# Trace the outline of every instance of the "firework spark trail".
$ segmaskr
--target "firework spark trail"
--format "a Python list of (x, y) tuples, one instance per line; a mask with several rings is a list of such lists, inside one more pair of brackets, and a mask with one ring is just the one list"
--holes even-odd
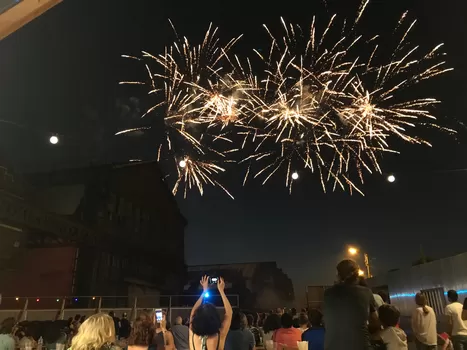
[[(192, 45), (187, 38), (179, 36), (171, 22), (177, 40), (165, 49), (164, 53), (155, 56), (143, 50), (141, 58), (127, 55), (123, 57), (143, 62), (147, 73), (148, 81), (128, 81), (121, 84), (146, 85), (149, 90), (148, 94), (157, 101), (141, 117), (155, 113), (163, 118), (163, 124), (165, 128), (165, 140), (158, 146), (157, 160), (172, 159), (178, 164), (180, 157), (179, 152), (191, 155), (186, 161), (186, 166), (182, 171), (177, 167), (179, 171), (174, 187), (174, 194), (183, 182), (185, 191), (195, 187), (203, 194), (205, 185), (218, 186), (231, 196), (229, 192), (216, 180), (211, 178), (225, 170), (206, 159), (214, 157), (221, 157), (223, 162), (228, 161), (225, 156), (238, 150), (237, 146), (226, 148), (232, 141), (224, 130), (233, 124), (242, 123), (251, 102), (243, 96), (243, 90), (248, 85), (233, 77), (226, 68), (232, 64), (229, 51), (241, 37), (234, 38), (222, 47), (217, 33), (218, 29), (210, 25), (200, 45)], [(119, 131), (118, 135), (125, 134), (141, 130), (141, 127)], [(220, 143), (220, 149), (213, 147)]]
[[(271, 40), (269, 57), (256, 53), (264, 61), (266, 78), (260, 88), (264, 91), (256, 97), (261, 100), (263, 122), (266, 138), (260, 140), (255, 154), (245, 159), (267, 160), (254, 177), (264, 174), (267, 180), (285, 166), (286, 186), (290, 187), (292, 183), (289, 177), (292, 160), (297, 167), (317, 169), (324, 189), (330, 180), (334, 190), (337, 186), (361, 192), (348, 174), (356, 170), (361, 183), (363, 183), (363, 169), (369, 173), (380, 172), (379, 155), (385, 152), (396, 152), (390, 145), (390, 138), (396, 136), (407, 142), (430, 145), (428, 141), (410, 134), (410, 130), (435, 118), (429, 111), (433, 105), (440, 103), (436, 99), (426, 98), (405, 101), (400, 92), (415, 84), (451, 70), (445, 67), (445, 62), (436, 62), (426, 67), (426, 63), (443, 55), (438, 53), (441, 44), (420, 58), (412, 58), (419, 50), (418, 46), (408, 47), (407, 39), (416, 22), (412, 21), (386, 63), (374, 63), (380, 59), (378, 53), (380, 36), (376, 35), (363, 43), (367, 45), (374, 45), (367, 60), (351, 58), (357, 44), (362, 45), (362, 36), (342, 36), (337, 39), (330, 49), (324, 48), (325, 39), (337, 24), (336, 15), (332, 15), (320, 38), (316, 35), (316, 18), (312, 22), (309, 37), (303, 47), (299, 47), (300, 38), (293, 37), (298, 31), (281, 19), (284, 40), (278, 40), (268, 28), (264, 26)], [(363, 0), (353, 30), (368, 6), (369, 0)], [(396, 29), (402, 26), (408, 14), (404, 13)], [(264, 149), (275, 149), (271, 142), (277, 144), (276, 151), (265, 154)], [(259, 122), (253, 119), (252, 125)]]
[(181, 161), (183, 162), (183, 167), (177, 164), (178, 178), (173, 188), (173, 193), (175, 196), (178, 191), (180, 184), (184, 183), (184, 196), (186, 199), (187, 191), (196, 186), (202, 196), (204, 192), (204, 186), (208, 184), (220, 187), (228, 195), (233, 199), (235, 198), (228, 192), (228, 190), (215, 180), (211, 178), (213, 174), (217, 174), (225, 171), (225, 169), (214, 164), (197, 161), (189, 158), (185, 158)]
[[(158, 111), (157, 115), (162, 115), (166, 138), (158, 150), (158, 160), (164, 159), (163, 154), (167, 151), (177, 166), (178, 176), (174, 186), (174, 194), (183, 185), (185, 194), (195, 186), (202, 195), (205, 185), (217, 186), (228, 192), (214, 177), (225, 170), (212, 161), (206, 161), (211, 157), (218, 157), (221, 162), (233, 161), (228, 155), (242, 151), (246, 155), (237, 162), (248, 166), (243, 182), (244, 186), (249, 177), (262, 179), (263, 185), (276, 174), (285, 175), (285, 186), (291, 191), (294, 180), (290, 175), (302, 167), (318, 174), (323, 190), (340, 188), (363, 194), (356, 183), (364, 184), (364, 173), (381, 173), (380, 159), (382, 153), (397, 153), (390, 139), (397, 137), (408, 143), (431, 145), (428, 141), (413, 133), (420, 126), (431, 126), (453, 132), (436, 124), (431, 109), (440, 102), (432, 98), (407, 99), (406, 90), (423, 81), (450, 71), (442, 57), (441, 44), (424, 54), (419, 46), (410, 44), (409, 37), (417, 21), (408, 22), (407, 12), (402, 15), (393, 32), (401, 38), (389, 52), (383, 37), (379, 35), (366, 37), (357, 33), (360, 21), (369, 5), (370, 0), (362, 0), (353, 21), (332, 15), (324, 22), (314, 16), (307, 35), (300, 28), (281, 19), (282, 33), (277, 35), (263, 24), (270, 41), (270, 47), (266, 53), (254, 50), (264, 67), (258, 74), (254, 73), (250, 59), (230, 54), (231, 49), (240, 38), (234, 38), (221, 47), (217, 29), (210, 25), (200, 45), (192, 45), (187, 38), (179, 36), (173, 27), (177, 40), (160, 55), (152, 55), (144, 51), (142, 57), (124, 56), (130, 59), (144, 62), (147, 80), (124, 82), (131, 85), (147, 85), (150, 95), (156, 102), (142, 116)], [(184, 158), (186, 167), (180, 168), (177, 162)], [(135, 128), (118, 132), (123, 134), (142, 129)], [(327, 23), (323, 28), (319, 28), (319, 23)], [(189, 156), (180, 157), (179, 152)]]

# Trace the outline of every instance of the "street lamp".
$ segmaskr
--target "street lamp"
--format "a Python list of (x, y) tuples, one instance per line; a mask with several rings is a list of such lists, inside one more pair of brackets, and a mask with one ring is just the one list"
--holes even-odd
[(355, 255), (359, 252), (358, 251), (356, 248), (352, 247), (351, 246), (348, 250), (349, 254), (351, 255)]
[(179, 163), (179, 165), (181, 168), (185, 168), (187, 164), (186, 161), (187, 160), (181, 160)]
[[(367, 277), (370, 278), (372, 277), (371, 273), (370, 262), (369, 257), (367, 253), (363, 253), (364, 261), (365, 266), (367, 271)], [(353, 247), (349, 247), (348, 249), (348, 253), (353, 256), (357, 255), (359, 252), (359, 250), (357, 248)], [(360, 276), (360, 271), (359, 274)]]
[(49, 142), (53, 145), (54, 145), (58, 144), (59, 140), (59, 138), (58, 137), (54, 135), (55, 136), (51, 136), (49, 140)]
[(291, 176), (293, 180), (297, 180), (299, 178), (299, 174), (297, 172), (293, 172)]
[(391, 175), (388, 176), (387, 179), (388, 182), (393, 183), (396, 181), (396, 177), (395, 176), (391, 174)]
[(360, 276), (364, 276), (364, 271), (360, 269), (359, 268), (358, 275)]

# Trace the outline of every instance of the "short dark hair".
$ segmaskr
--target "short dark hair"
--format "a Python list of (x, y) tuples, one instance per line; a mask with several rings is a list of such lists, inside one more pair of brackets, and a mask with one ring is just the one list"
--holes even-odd
[(246, 318), (245, 314), (240, 311), (239, 309), (235, 309), (233, 312), (232, 317), (230, 329), (233, 330), (237, 330), (246, 328), (247, 324)]
[(300, 314), (298, 318), (298, 322), (299, 326), (305, 325), (309, 325), (309, 319), (305, 312), (304, 314), (303, 312), (301, 313)]
[(454, 290), (449, 290), (447, 293), (448, 300), (451, 302), (457, 302), (458, 300), (458, 293)]
[(284, 313), (281, 317), (281, 324), (283, 328), (291, 328), (293, 325), (293, 318), (290, 314), (286, 313)]
[(221, 325), (221, 320), (216, 308), (213, 304), (209, 303), (204, 303), (195, 311), (191, 323), (191, 328), (194, 334), (201, 336), (211, 336), (219, 333)]
[(276, 330), (280, 328), (281, 328), (281, 319), (279, 315), (275, 314), (271, 314), (266, 317), (266, 318), (263, 325), (263, 329), (264, 333), (268, 333)]
[(11, 317), (10, 317), (3, 320), (0, 326), (0, 334), (10, 334), (12, 331), (16, 322), (15, 318)]
[(378, 290), (378, 295), (380, 295), (383, 301), (384, 302), (388, 304), (390, 303), (389, 293), (388, 292), (384, 290), (380, 290), (379, 292)]
[(322, 314), (320, 310), (316, 309), (312, 309), (309, 313), (309, 317), (312, 327), (321, 327), (322, 325), (323, 314)]
[(383, 304), (385, 305), (380, 306), (378, 310), (378, 313), (380, 321), (384, 328), (391, 327), (395, 327), (399, 322), (400, 316), (400, 312), (396, 306), (387, 304)]
[(246, 318), (247, 317), (248, 326), (250, 327), (254, 326), (254, 316), (250, 314), (247, 314)]
[(352, 284), (358, 281), (359, 266), (355, 261), (348, 259), (344, 260), (343, 260), (337, 265), (336, 269), (337, 267), (338, 276), (341, 282), (348, 284)]

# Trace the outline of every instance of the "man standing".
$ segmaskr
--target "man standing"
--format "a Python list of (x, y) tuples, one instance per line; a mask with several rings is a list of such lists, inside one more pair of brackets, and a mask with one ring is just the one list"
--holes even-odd
[(378, 321), (376, 313), (374, 297), (372, 292), (369, 288), (358, 285), (359, 267), (357, 263), (351, 260), (343, 260), (337, 265), (338, 283), (326, 290), (324, 297), (324, 321), (326, 325), (325, 342), (325, 350), (371, 350), (371, 345), (369, 327), (378, 329)]
[(175, 348), (178, 350), (189, 350), (189, 328), (185, 325), (183, 325), (183, 321), (182, 317), (178, 316), (175, 320), (175, 325), (171, 327), (173, 328), (171, 330), (174, 338)]
[(467, 327), (466, 322), (462, 320), (462, 315), (463, 305), (458, 302), (458, 293), (454, 290), (449, 290), (447, 294), (449, 304), (446, 306), (445, 311), (446, 316), (448, 316), (448, 321), (452, 337), (452, 341), (454, 346), (454, 350), (467, 350)]
[(123, 313), (122, 318), (120, 321), (120, 330), (119, 334), (120, 338), (122, 338), (127, 339), (129, 336), (131, 332), (131, 325), (129, 320), (128, 319), (127, 313)]

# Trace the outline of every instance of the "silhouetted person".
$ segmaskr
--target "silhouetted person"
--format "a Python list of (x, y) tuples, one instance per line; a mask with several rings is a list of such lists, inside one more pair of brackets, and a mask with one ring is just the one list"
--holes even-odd
[(325, 348), (328, 350), (371, 350), (371, 345), (369, 325), (376, 328), (379, 323), (376, 313), (374, 297), (372, 292), (369, 288), (359, 285), (359, 267), (357, 263), (352, 260), (343, 260), (337, 266), (338, 283), (326, 290), (324, 296), (324, 315), (326, 328), (325, 341)]

